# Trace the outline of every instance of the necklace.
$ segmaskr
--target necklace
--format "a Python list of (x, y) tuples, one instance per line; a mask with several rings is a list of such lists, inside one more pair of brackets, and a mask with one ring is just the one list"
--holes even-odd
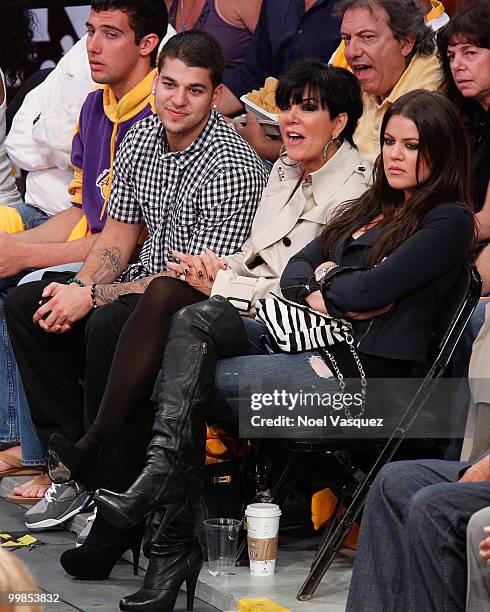
[(187, 29), (187, 24), (192, 11), (192, 7), (188, 10), (187, 14), (185, 14), (184, 7), (184, 0), (180, 0), (180, 8), (181, 16), (180, 31), (186, 31)]

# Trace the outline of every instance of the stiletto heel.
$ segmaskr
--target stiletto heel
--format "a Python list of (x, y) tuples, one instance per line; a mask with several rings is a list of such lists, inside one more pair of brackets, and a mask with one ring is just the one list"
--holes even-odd
[(199, 574), (203, 564), (202, 550), (198, 541), (194, 540), (187, 543), (157, 546), (159, 552), (150, 554), (150, 561), (142, 588), (134, 594), (122, 598), (119, 605), (121, 610), (140, 612), (169, 612), (173, 610), (181, 587), (186, 581), (187, 593), (187, 609), (192, 611), (194, 602), (195, 592)]
[(196, 573), (190, 576), (186, 580), (187, 605), (187, 611), (192, 611), (193, 609), (195, 594), (198, 579), (199, 575), (199, 570)]
[(132, 550), (133, 560), (133, 575), (137, 576), (138, 575), (141, 546), (141, 538), (139, 541), (135, 543), (131, 549)]

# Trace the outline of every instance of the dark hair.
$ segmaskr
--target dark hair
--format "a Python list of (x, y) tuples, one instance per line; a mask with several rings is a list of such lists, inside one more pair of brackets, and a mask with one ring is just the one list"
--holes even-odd
[(413, 49), (406, 59), (407, 63), (417, 54), (423, 56), (429, 56), (434, 52), (435, 48), (434, 34), (431, 29), (426, 26), (423, 13), (413, 0), (338, 0), (336, 7), (336, 13), (342, 19), (347, 10), (356, 8), (365, 7), (372, 11), (378, 6), (386, 12), (388, 17), (388, 25), (396, 40), (403, 40), (409, 35), (415, 36), (415, 41)]
[(2, 17), (0, 21), (0, 65), (5, 75), (7, 82), (13, 84), (17, 78), (22, 78), (24, 69), (29, 59), (31, 48), (31, 41), (33, 33), (33, 22), (31, 14), (28, 8), (28, 3), (24, 0), (3, 0), (2, 7)]
[(413, 120), (419, 133), (419, 143), (417, 173), (421, 162), (425, 162), (430, 168), (430, 176), (419, 185), (417, 190), (405, 203), (403, 191), (392, 188), (389, 184), (384, 171), (381, 153), (374, 166), (374, 185), (358, 199), (344, 204), (336, 212), (322, 233), (322, 246), (326, 254), (338, 239), (357, 227), (374, 220), (377, 216), (382, 215), (381, 230), (368, 258), (368, 267), (374, 266), (400, 246), (417, 228), (419, 223), (429, 210), (444, 202), (455, 202), (466, 208), (473, 217), (473, 210), (471, 205), (469, 148), (465, 130), (454, 107), (443, 94), (421, 90), (414, 90), (400, 97), (385, 113), (380, 132), (380, 139), (383, 144), (386, 127), (391, 117), (398, 115)]
[(210, 75), (213, 88), (215, 88), (222, 83), (226, 60), (224, 52), (220, 44), (213, 35), (207, 32), (199, 30), (192, 30), (188, 31), (184, 31), (170, 38), (161, 50), (158, 61), (158, 71), (160, 72), (166, 58), (174, 58), (179, 59), (185, 64), (190, 67), (206, 68), (210, 71)]
[[(130, 27), (135, 31), (135, 41), (137, 45), (147, 35), (152, 33), (157, 35), (160, 41), (164, 38), (168, 28), (168, 13), (164, 0), (91, 0), (91, 8), (96, 12), (115, 10), (119, 10), (127, 13)], [(158, 50), (158, 45), (153, 51), (150, 58), (153, 65), (156, 61)]]
[(335, 118), (341, 113), (346, 113), (348, 117), (347, 123), (340, 136), (354, 146), (353, 137), (359, 119), (363, 112), (363, 105), (359, 81), (351, 72), (341, 68), (330, 66), (319, 61), (305, 59), (297, 62), (280, 78), (276, 94), (276, 103), (279, 108), (287, 108), (291, 103), (301, 104), (306, 89), (309, 96), (318, 98), (323, 109), (328, 109), (331, 119)]
[(456, 105), (466, 125), (471, 129), (481, 113), (480, 104), (475, 100), (463, 97), (455, 83), (451, 71), (450, 64), (447, 54), (451, 41), (460, 41), (480, 47), (490, 49), (490, 1), (482, 0), (478, 3), (470, 6), (460, 11), (438, 32), (437, 39), (438, 50), (444, 77), (444, 91), (451, 101)]

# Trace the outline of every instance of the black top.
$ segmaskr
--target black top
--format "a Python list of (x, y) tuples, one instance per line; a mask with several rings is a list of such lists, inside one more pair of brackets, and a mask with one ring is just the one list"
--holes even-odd
[(340, 40), (340, 21), (334, 14), (334, 2), (327, 0), (319, 0), (305, 13), (304, 0), (263, 0), (260, 16), (243, 64), (225, 74), (224, 83), (238, 98), (244, 94), (263, 86), (265, 79), (270, 76), (278, 78), (298, 60), (302, 58), (318, 59), (326, 63), (337, 47)]
[(481, 112), (476, 120), (470, 133), (470, 137), (472, 149), (471, 170), (471, 176), (472, 192), (474, 200), (474, 206), (475, 212), (479, 212), (482, 208), (486, 195), (490, 178), (490, 110), (485, 112), (481, 107)]
[(380, 231), (379, 227), (373, 228), (354, 240), (350, 234), (336, 242), (328, 258), (322, 251), (319, 237), (310, 243), (290, 260), (281, 278), (282, 293), (289, 299), (304, 303), (305, 293), (304, 286), (318, 265), (329, 259), (346, 268), (339, 269), (323, 284), (323, 294), (329, 313), (341, 317), (347, 311), (366, 312), (394, 303), (394, 308), (386, 314), (366, 321), (352, 321), (356, 343), (360, 352), (379, 357), (425, 363), (427, 351), (437, 317), (460, 274), (472, 239), (473, 225), (470, 215), (463, 206), (451, 203), (439, 205), (427, 214), (416, 231), (384, 261), (369, 270), (364, 269), (370, 248)]

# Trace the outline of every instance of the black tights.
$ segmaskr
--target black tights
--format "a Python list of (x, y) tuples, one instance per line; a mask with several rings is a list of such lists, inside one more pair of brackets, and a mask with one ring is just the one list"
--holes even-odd
[(94, 423), (95, 427), (91, 429), (101, 444), (113, 444), (136, 411), (150, 399), (155, 381), (161, 366), (171, 322), (172, 316), (184, 307), (205, 300), (206, 296), (180, 280), (167, 277), (158, 277), (151, 282), (122, 329), (117, 345), (102, 401)]

